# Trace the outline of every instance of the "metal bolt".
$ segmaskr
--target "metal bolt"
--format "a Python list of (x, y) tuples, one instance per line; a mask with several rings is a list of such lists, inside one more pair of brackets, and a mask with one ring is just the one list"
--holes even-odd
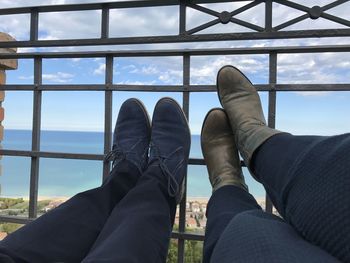
[(309, 10), (308, 14), (309, 13), (310, 18), (316, 20), (314, 19), (318, 19), (321, 16), (322, 12), (323, 12), (321, 7), (319, 6), (314, 6)]
[(224, 11), (220, 13), (219, 17), (220, 21), (222, 24), (226, 24), (230, 22), (232, 16), (229, 12), (225, 11)]

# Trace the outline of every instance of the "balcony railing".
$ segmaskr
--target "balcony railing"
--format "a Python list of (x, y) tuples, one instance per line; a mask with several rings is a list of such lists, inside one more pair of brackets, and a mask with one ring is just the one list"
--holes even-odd
[[(220, 12), (215, 11), (201, 4), (237, 1), (213, 1), (209, 0), (175, 1), (149, 0), (151, 1), (133, 1), (85, 4), (42, 6), (0, 9), (0, 16), (12, 14), (30, 14), (30, 36), (28, 40), (0, 42), (0, 48), (9, 47), (75, 47), (76, 52), (50, 52), (42, 51), (12, 54), (0, 54), (0, 58), (34, 59), (34, 84), (24, 85), (1, 85), (0, 90), (8, 90), (15, 91), (22, 90), (33, 91), (33, 108), (32, 147), (30, 151), (1, 149), (0, 154), (6, 156), (22, 156), (31, 157), (29, 209), (29, 218), (1, 216), (0, 222), (26, 223), (35, 219), (37, 215), (39, 168), (39, 158), (50, 158), (96, 160), (103, 162), (102, 177), (106, 177), (110, 170), (110, 164), (104, 161), (103, 154), (85, 154), (40, 151), (41, 114), (42, 98), (42, 93), (53, 91), (99, 91), (105, 93), (104, 116), (104, 154), (108, 153), (111, 149), (112, 131), (112, 92), (127, 91), (166, 92), (182, 92), (184, 112), (189, 118), (190, 94), (198, 92), (216, 92), (216, 85), (191, 85), (190, 80), (191, 71), (190, 64), (193, 57), (199, 56), (263, 54), (268, 55), (269, 59), (268, 67), (269, 71), (268, 84), (256, 85), (257, 90), (268, 93), (268, 123), (269, 127), (275, 127), (276, 103), (276, 93), (288, 91), (350, 91), (350, 83), (342, 84), (277, 84), (278, 62), (278, 55), (283, 54), (290, 54), (336, 52), (350, 52), (350, 45), (331, 45), (309, 46), (223, 48), (205, 49), (141, 50), (106, 51), (79, 51), (79, 47), (84, 46), (169, 43), (177, 43), (207, 41), (275, 39), (338, 37), (350, 37), (350, 21), (327, 13), (331, 9), (349, 1), (339, 0), (324, 6), (307, 7), (291, 1), (269, 0), (243, 1), (248, 3), (237, 9)], [(118, 9), (142, 7), (158, 7), (161, 6), (177, 6), (179, 10), (179, 33), (174, 35), (131, 37), (109, 37), (109, 14), (112, 9)], [(175, 57), (182, 57), (182, 64), (183, 78), (182, 85), (126, 85), (113, 83), (113, 69), (114, 61), (126, 57)], [(88, 39), (68, 39), (40, 40), (39, 35), (39, 21), (41, 13), (55, 12), (101, 10), (101, 30), (100, 38)], [(74, 85), (70, 84), (62, 85), (43, 84), (42, 77), (42, 60), (56, 58), (105, 58), (105, 84)], [(184, 245), (186, 240), (204, 240), (204, 236), (186, 232), (186, 194), (180, 206), (179, 230), (173, 233), (172, 237), (178, 240), (178, 262), (183, 262), (184, 254)], [(288, 27), (306, 19), (316, 20), (321, 17), (339, 24), (343, 28), (333, 28), (318, 30), (303, 29), (299, 30), (288, 30)], [(273, 26), (273, 3), (283, 5), (295, 10), (302, 11), (302, 15), (281, 24)], [(265, 23), (264, 27), (236, 18), (237, 15), (258, 5), (263, 5), (265, 10), (264, 17)], [(212, 16), (213, 20), (190, 29), (186, 27), (187, 9), (193, 9)], [(245, 27), (249, 32), (235, 33), (220, 33), (200, 34), (201, 31), (217, 24), (225, 24), (232, 23)], [(195, 165), (205, 165), (204, 160), (191, 158), (188, 164)], [(272, 205), (267, 197), (266, 202), (266, 210), (272, 212)]]

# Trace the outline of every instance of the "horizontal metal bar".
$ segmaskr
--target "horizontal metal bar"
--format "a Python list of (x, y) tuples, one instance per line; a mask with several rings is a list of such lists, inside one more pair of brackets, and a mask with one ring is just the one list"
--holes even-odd
[(104, 155), (100, 154), (89, 154), (71, 153), (55, 152), (35, 151), (11, 150), (5, 149), (4, 149), (0, 149), (0, 155), (7, 156), (11, 156), (32, 157), (50, 158), (67, 159), (72, 159), (93, 160), (102, 160), (104, 159)]
[(171, 85), (123, 85), (115, 84), (111, 85), (99, 84), (94, 85), (88, 84), (84, 84), (76, 85), (78, 84), (70, 85), (69, 84), (63, 85), (26, 85), (15, 85), (10, 84), (6, 85), (0, 85), (0, 90), (16, 91), (25, 90), (29, 90), (29, 91), (38, 89), (45, 91), (104, 91), (108, 90), (117, 91), (128, 91), (151, 92), (181, 92), (186, 91), (197, 92), (201, 92), (216, 91), (216, 86), (212, 85), (197, 85), (193, 86)]
[(38, 10), (38, 12), (58, 12), (77, 11), (98, 10), (104, 7), (108, 7), (110, 9), (134, 8), (141, 7), (164, 6), (178, 5), (178, 1), (174, 0), (169, 0), (165, 1), (159, 0), (152, 0), (148, 1), (128, 1), (116, 2), (100, 3), (78, 4), (57, 5), (37, 6), (26, 7), (12, 8), (0, 9), (0, 15), (18, 14), (22, 14), (31, 12), (34, 8)]
[(25, 224), (29, 223), (34, 220), (33, 218), (29, 218), (14, 216), (0, 216), (0, 222), (12, 223), (21, 224)]
[(206, 34), (198, 34), (192, 35), (184, 34), (176, 35), (154, 36), (131, 37), (109, 38), (72, 39), (50, 40), (22, 41), (14, 41), (0, 42), (0, 48), (19, 47), (47, 47), (86, 46), (109, 45), (127, 45), (148, 44), (171, 43), (177, 43), (216, 41), (256, 40), (263, 39), (286, 39), (309, 38), (336, 37), (350, 37), (350, 29), (346, 28), (347, 29), (327, 29), (307, 30), (303, 30), (268, 32), (254, 32), (232, 33)]
[(205, 161), (203, 160), (205, 159), (193, 158), (189, 158), (189, 164), (192, 165), (206, 165)]
[(196, 234), (185, 232), (172, 232), (171, 237), (172, 238), (178, 239), (193, 240), (200, 241), (204, 241), (204, 235)]
[[(0, 155), (4, 156), (23, 157), (36, 157), (47, 158), (68, 159), (94, 160), (99, 161), (100, 161), (104, 159), (104, 155), (102, 154), (92, 154), (70, 153), (57, 152), (35, 151), (14, 150), (4, 149), (0, 149)], [(203, 159), (194, 158), (190, 158), (188, 164), (191, 165), (205, 165), (205, 163)]]
[[(191, 165), (206, 165), (205, 161), (204, 159), (196, 158), (189, 158), (189, 160), (188, 164)], [(241, 160), (241, 165), (242, 167), (246, 167), (246, 166), (243, 160)]]
[[(0, 90), (17, 91), (21, 91), (26, 90), (31, 91), (37, 89), (45, 91), (104, 91), (108, 90), (117, 91), (151, 92), (182, 92), (186, 91), (191, 92), (217, 92), (216, 85), (184, 85), (186, 86), (178, 85), (121, 85), (117, 84), (109, 85), (99, 84), (93, 85), (89, 84), (71, 85), (67, 84), (63, 85), (17, 85), (9, 84), (7, 85), (0, 85)], [(350, 84), (254, 84), (255, 88), (259, 91), (350, 91)]]
[(275, 89), (273, 90), (280, 91), (350, 91), (350, 84), (276, 84)]
[(93, 58), (110, 56), (117, 57), (153, 57), (176, 56), (181, 56), (185, 55), (198, 56), (227, 55), (263, 54), (268, 54), (272, 51), (281, 54), (304, 53), (340, 52), (350, 52), (350, 45), (318, 45), (316, 46), (290, 46), (268, 47), (258, 47), (236, 48), (226, 48), (204, 49), (180, 49), (158, 50), (136, 50), (114, 51), (94, 51), (60, 52), (36, 52), (14, 53), (0, 53), (0, 58), (5, 59), (10, 59), (14, 58), (23, 59), (32, 59), (36, 57), (39, 57), (47, 59), (54, 58)]
[[(49, 12), (72, 11), (77, 11), (96, 10), (101, 9), (105, 6), (111, 9), (131, 8), (144, 7), (166, 6), (177, 5), (179, 4), (179, 0), (166, 0), (168, 1), (160, 0), (148, 0), (146, 1), (132, 1), (110, 2), (100, 3), (78, 4), (56, 5), (52, 5), (29, 7), (8, 8), (4, 9), (0, 9), (0, 15), (19, 14), (30, 13), (32, 9), (36, 8), (40, 12)], [(212, 0), (192, 0), (191, 3), (201, 4), (202, 3), (215, 3), (218, 1)], [(232, 0), (222, 0), (219, 2), (232, 2)], [(250, 1), (248, 0), (233, 0), (236, 1)]]

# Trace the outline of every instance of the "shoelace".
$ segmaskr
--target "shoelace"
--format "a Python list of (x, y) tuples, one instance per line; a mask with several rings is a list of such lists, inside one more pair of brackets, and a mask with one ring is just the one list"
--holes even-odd
[(159, 150), (157, 146), (153, 143), (151, 141), (150, 146), (150, 151), (152, 151), (153, 150), (155, 154), (152, 155), (159, 161), (159, 166), (163, 174), (168, 177), (168, 193), (171, 197), (175, 197), (178, 194), (180, 187), (175, 177), (169, 170), (165, 163), (165, 160), (170, 158), (161, 155)]
[(126, 158), (126, 156), (127, 152), (125, 152), (121, 149), (117, 147), (115, 147), (105, 156), (104, 160), (107, 161), (113, 161), (112, 163), (112, 167), (113, 167), (118, 163)]

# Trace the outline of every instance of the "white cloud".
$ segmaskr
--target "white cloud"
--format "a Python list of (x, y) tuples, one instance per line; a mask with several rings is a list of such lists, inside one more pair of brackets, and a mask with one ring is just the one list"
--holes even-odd
[(335, 83), (348, 83), (350, 75), (350, 63), (347, 62), (350, 58), (350, 53), (324, 53), (320, 54), (282, 54), (278, 56), (278, 83), (301, 84), (309, 84), (316, 83), (320, 84)]
[[(344, 59), (343, 54), (323, 54), (321, 58), (318, 54), (297, 54), (293, 55), (278, 55), (278, 80), (282, 83), (312, 83), (316, 82), (329, 83), (339, 83), (347, 81), (350, 75), (339, 71), (350, 71), (348, 59)], [(112, 10), (110, 16), (110, 36), (151, 35), (178, 34), (178, 7), (162, 7), (160, 8), (128, 9)], [(100, 31), (100, 11), (94, 11), (53, 13), (46, 13), (40, 14), (40, 39), (84, 38), (99, 37)], [(225, 64), (233, 64), (243, 71), (257, 76), (265, 74), (268, 63), (267, 56), (263, 58), (251, 56), (242, 57), (222, 56), (220, 57), (204, 57), (200, 59), (196, 58), (191, 60), (191, 81), (195, 84), (213, 84), (217, 70)], [(189, 48), (253, 47), (300, 45), (338, 44), (348, 44), (350, 38), (325, 38), (321, 39), (302, 39), (210, 42), (137, 45), (110, 46), (107, 48), (113, 50), (134, 49)], [(182, 70), (177, 64), (157, 62), (151, 65), (128, 65), (130, 73), (140, 76), (154, 76), (156, 80), (162, 83), (177, 84), (182, 81)], [(4, 16), (1, 30), (12, 33), (21, 40), (29, 35), (29, 16), (24, 14), (19, 16)], [(30, 0), (26, 1), (18, 0), (2, 0), (2, 8), (24, 6), (97, 2), (108, 2), (108, 0)], [(274, 4), (273, 17), (274, 25), (277, 25), (304, 13), (280, 4)], [(264, 3), (238, 15), (238, 18), (263, 26), (264, 18)], [(187, 7), (187, 25), (188, 29), (215, 18)], [(233, 10), (247, 4), (247, 2), (232, 2), (217, 4), (204, 4), (202, 5), (220, 12)], [(316, 28), (332, 26), (326, 21), (308, 19), (304, 22), (298, 23), (287, 29), (307, 29), (316, 24)], [(97, 47), (80, 47), (46, 48), (39, 49), (45, 51), (106, 50), (104, 46)], [(326, 12), (348, 19), (350, 3), (346, 3)], [(242, 29), (235, 25), (229, 24), (211, 28), (205, 32), (235, 32)], [(308, 6), (329, 4), (332, 0), (313, 0), (307, 1), (295, 0), (299, 3)], [(100, 63), (92, 72), (95, 76), (104, 74), (104, 64)], [(20, 52), (34, 51), (34, 49), (19, 49)], [(54, 79), (54, 74), (47, 74), (45, 78)], [(60, 83), (67, 82), (69, 78), (61, 78)], [(56, 23), (63, 19), (64, 23)], [(102, 57), (95, 60), (102, 61)], [(75, 62), (79, 62), (77, 58)]]
[(93, 72), (94, 75), (104, 75), (105, 73), (106, 65), (103, 63), (99, 63), (98, 69), (97, 67)]
[(323, 97), (333, 94), (333, 92), (325, 91), (327, 92), (313, 91), (306, 91), (302, 92), (294, 92), (295, 94), (306, 97)]
[(191, 84), (215, 84), (215, 80), (217, 72), (222, 66), (227, 65), (233, 65), (241, 70), (246, 73), (258, 75), (265, 75), (264, 71), (266, 71), (268, 65), (267, 63), (268, 61), (266, 56), (262, 55), (242, 55), (238, 56), (221, 56), (203, 57), (197, 58), (193, 61), (191, 71)]
[(58, 72), (54, 74), (42, 74), (43, 81), (44, 80), (46, 80), (51, 82), (62, 83), (66, 83), (71, 82), (74, 76), (73, 74), (62, 72)]
[(32, 80), (33, 78), (33, 76), (19, 76), (18, 79), (25, 80)]
[(122, 81), (118, 82), (118, 84), (131, 85), (155, 85), (157, 84), (155, 80), (149, 81), (137, 81), (133, 80), (129, 79), (131, 80)]

